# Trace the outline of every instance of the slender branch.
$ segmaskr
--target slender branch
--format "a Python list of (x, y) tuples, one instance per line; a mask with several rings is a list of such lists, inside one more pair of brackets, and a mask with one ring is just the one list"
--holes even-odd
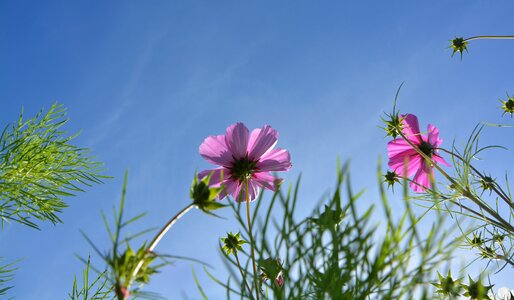
[[(154, 238), (149, 245), (146, 251), (148, 253), (152, 252), (153, 250), (157, 245), (163, 237), (180, 218), (193, 208), (197, 207), (196, 206), (193, 202), (183, 209), (168, 221)], [(137, 265), (132, 274), (132, 277), (135, 279), (139, 271), (144, 263), (144, 257), (143, 259), (139, 261)]]
[(254, 283), (256, 290), (256, 299), (259, 300), (259, 294), (260, 294), (258, 281), (257, 280), (257, 269), (255, 261), (254, 241), (253, 237), (251, 221), (250, 206), (250, 202), (249, 193), (248, 186), (249, 188), (248, 180), (245, 180), (244, 185), (245, 183), (245, 196), (247, 212), (247, 216), (248, 230), (250, 239), (251, 247), (251, 254), (253, 270)]
[(246, 280), (246, 278), (244, 274), (243, 273), (242, 269), (238, 256), (236, 252), (234, 252), (234, 254), (238, 268), (242, 277), (243, 282), (246, 288), (247, 288), (251, 299), (253, 299), (253, 297), (251, 289)]
[(502, 227), (502, 224), (497, 221), (486, 216), (482, 213), (480, 213), (473, 209), (457, 201), (443, 196), (443, 199), (448, 200), (453, 204), (475, 215), (480, 218), (480, 217), (491, 224), (494, 224), (495, 226)]
[(503, 228), (507, 231), (514, 235), (514, 227), (500, 216), (500, 215), (483, 203), (482, 203), (480, 199), (473, 195), (469, 190), (464, 188), (438, 165), (434, 163), (430, 157), (420, 150), (418, 146), (413, 143), (405, 135), (400, 129), (399, 131), (400, 136), (420, 155), (421, 155), (426, 162), (429, 163), (436, 169), (454, 185), (455, 189), (459, 191), (463, 196), (471, 200), (483, 210), (496, 219), (501, 223)]
[(514, 263), (509, 257), (507, 251), (504, 246), (500, 241), (499, 243), (501, 250), (502, 248), (503, 255), (497, 255), (497, 258), (500, 259), (504, 260), (507, 263), (505, 264), (509, 264), (514, 267)]
[[(495, 193), (511, 207), (511, 209), (514, 209), (514, 204), (511, 199), (507, 196), (500, 186), (497, 186), (496, 181), (492, 183), (491, 187)], [(483, 180), (486, 180), (485, 176), (480, 172), (472, 165), (464, 160), (461, 156), (451, 151), (441, 148), (436, 148), (444, 152), (456, 157), (462, 161), (462, 162), (467, 163), (470, 168)]]
[(478, 40), (481, 39), (514, 39), (514, 36), (504, 35), (494, 36), (488, 35), (485, 35), (481, 36), (475, 36), (468, 38), (464, 39), (464, 41)]

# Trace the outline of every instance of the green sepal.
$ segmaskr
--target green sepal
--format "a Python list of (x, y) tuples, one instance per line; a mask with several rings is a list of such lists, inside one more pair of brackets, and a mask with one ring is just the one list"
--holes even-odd
[(501, 107), (504, 111), (502, 115), (502, 116), (508, 113), (509, 114), (511, 115), (511, 118), (514, 114), (514, 97), (509, 97), (511, 96), (507, 95), (507, 100), (503, 101), (504, 100), (500, 100), (501, 104), (502, 102), (502, 107)]
[(453, 279), (450, 271), (448, 271), (448, 273), (446, 277), (442, 276), (438, 271), (438, 274), (439, 282), (435, 282), (431, 284), (437, 288), (436, 292), (447, 296), (454, 297), (460, 296), (463, 287), (460, 279)]
[(228, 205), (222, 204), (217, 200), (219, 195), (223, 189), (223, 187), (213, 187), (209, 186), (209, 184), (212, 174), (210, 174), (202, 179), (201, 180), (198, 178), (198, 174), (195, 174), (191, 187), (190, 192), (190, 196), (196, 206), (201, 210), (207, 213), (209, 213), (214, 210), (220, 209)]
[(387, 171), (387, 172), (384, 176), (384, 182), (388, 184), (388, 187), (394, 187), (395, 182), (396, 183), (400, 183), (399, 176), (393, 171)]
[(493, 285), (487, 286), (483, 285), (481, 277), (475, 282), (468, 274), (469, 280), (469, 285), (464, 285), (465, 292), (463, 295), (470, 298), (470, 299), (483, 300), (491, 300), (491, 299), (488, 294), (491, 289), (492, 289)]
[(226, 238), (221, 238), (222, 244), (223, 242), (223, 246), (222, 248), (227, 255), (233, 254), (236, 255), (238, 251), (242, 251), (242, 245), (247, 243), (248, 242), (240, 237), (240, 232), (236, 233), (238, 234), (228, 233)]
[(460, 53), (461, 61), (462, 59), (463, 53), (464, 51), (468, 52), (467, 48), (468, 42), (462, 37), (458, 37), (460, 38), (455, 38), (449, 42), (451, 42), (449, 48), (453, 49), (452, 56), (453, 57), (455, 53), (459, 52)]

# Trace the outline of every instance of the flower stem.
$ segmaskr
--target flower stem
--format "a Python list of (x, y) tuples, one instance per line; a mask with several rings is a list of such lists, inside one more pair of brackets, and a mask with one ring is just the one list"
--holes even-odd
[[(504, 201), (505, 201), (507, 205), (509, 205), (512, 210), (514, 210), (514, 204), (510, 198), (496, 182), (493, 182), (491, 185), (492, 190)], [(485, 176), (480, 172), (472, 165), (465, 160), (464, 158), (457, 154), (451, 151), (442, 148), (438, 148), (438, 149), (457, 158), (470, 167), (470, 169), (474, 171), (482, 180), (486, 180)]]
[[(153, 251), (153, 250), (157, 245), (163, 237), (179, 219), (189, 211), (196, 206), (193, 202), (183, 209), (168, 221), (154, 238), (149, 245), (146, 250), (146, 253), (149, 253)], [(134, 270), (132, 274), (132, 277), (135, 281), (137, 274), (143, 265), (144, 263), (144, 257), (143, 259), (139, 261)]]
[(249, 185), (248, 180), (245, 180), (244, 185), (245, 183), (245, 196), (247, 212), (247, 219), (249, 236), (250, 238), (251, 254), (253, 270), (254, 283), (256, 291), (256, 299), (259, 300), (259, 293), (260, 293), (259, 289), (259, 285), (257, 279), (257, 269), (255, 261), (254, 244), (252, 229), (251, 223), (250, 202), (249, 191), (248, 189)]
[(463, 197), (470, 199), (473, 202), (481, 209), (486, 212), (493, 217), (500, 223), (502, 228), (511, 234), (514, 234), (514, 227), (504, 219), (496, 212), (490, 208), (477, 197), (470, 192), (467, 188), (463, 187), (452, 177), (447, 173), (438, 165), (434, 163), (430, 157), (420, 150), (418, 146), (413, 143), (406, 137), (404, 133), (400, 129), (399, 133), (402, 138), (420, 155), (421, 155), (426, 162), (430, 164), (436, 169), (454, 185), (455, 189), (461, 193)]
[(242, 277), (243, 282), (245, 286), (248, 290), (248, 292), (250, 296), (251, 299), (253, 299), (253, 295), (252, 294), (251, 289), (246, 280), (246, 278), (244, 274), (243, 273), (242, 269), (237, 253), (234, 253), (234, 254), (238, 268)]
[(464, 39), (464, 41), (468, 41), (482, 39), (514, 39), (514, 36), (496, 36), (485, 35), (481, 36), (475, 36), (468, 38)]

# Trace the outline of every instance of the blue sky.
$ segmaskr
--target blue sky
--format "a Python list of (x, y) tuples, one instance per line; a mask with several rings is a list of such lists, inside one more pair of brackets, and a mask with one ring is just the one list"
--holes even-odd
[[(129, 170), (127, 214), (148, 213), (140, 228), (160, 226), (173, 214), (189, 203), (188, 190), (194, 171), (210, 167), (198, 154), (198, 147), (207, 135), (220, 134), (232, 123), (243, 120), (250, 129), (269, 123), (280, 132), (279, 145), (292, 153), (293, 169), (282, 177), (290, 184), (302, 173), (302, 213), (308, 213), (320, 197), (334, 187), (336, 158), (351, 159), (354, 187), (366, 189), (365, 200), (370, 205), (377, 202), (376, 166), (378, 157), (386, 155), (384, 134), (378, 127), (382, 113), (390, 111), (397, 88), (405, 81), (399, 100), (400, 111), (418, 114), (423, 129), (428, 122), (438, 126), (446, 147), (454, 140), (461, 145), (477, 122), (512, 123), (511, 118), (501, 118), (498, 99), (514, 93), (512, 82), (514, 41), (475, 41), (462, 61), (451, 57), (447, 42), (454, 37), (487, 34), (512, 34), (512, 1), (412, 1), (258, 1), (26, 1), (4, 2), (0, 4), (0, 125), (14, 121), (23, 106), (28, 117), (57, 101), (67, 107), (70, 121), (66, 128), (71, 132), (82, 131), (75, 143), (90, 148), (114, 178), (68, 201), (71, 205), (62, 215), (64, 224), (42, 226), (42, 231), (31, 230), (15, 224), (5, 227), (0, 236), (0, 255), (9, 260), (23, 259), (19, 264), (12, 295), (20, 299), (63, 299), (70, 289), (73, 275), (81, 273), (82, 267), (73, 254), (86, 255), (91, 250), (79, 233), (80, 228), (107, 250), (107, 240), (99, 210), (109, 211), (118, 202), (124, 170)], [(219, 238), (229, 231), (238, 230), (231, 221), (210, 218), (196, 211), (184, 218), (156, 249), (162, 252), (195, 257), (213, 264), (221, 277), (225, 273), (216, 249)], [(149, 288), (171, 299), (200, 297), (194, 286), (190, 263), (178, 262), (155, 278)], [(479, 165), (500, 178), (509, 166), (511, 152), (497, 151), (485, 156), (487, 163)], [(512, 129), (487, 128), (483, 137), (484, 144), (499, 144), (513, 148)], [(207, 289), (216, 300), (220, 291), (195, 267)], [(498, 278), (498, 286), (507, 285), (506, 278)]]

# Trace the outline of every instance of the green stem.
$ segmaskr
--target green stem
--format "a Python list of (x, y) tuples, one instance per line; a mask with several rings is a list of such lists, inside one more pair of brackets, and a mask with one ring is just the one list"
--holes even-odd
[(486, 205), (480, 199), (475, 196), (467, 189), (463, 187), (454, 179), (448, 174), (438, 165), (432, 162), (432, 159), (422, 151), (420, 150), (418, 146), (413, 143), (407, 138), (401, 130), (398, 131), (400, 135), (418, 154), (422, 156), (426, 163), (430, 164), (452, 183), (456, 190), (460, 192), (463, 196), (469, 199), (473, 202), (483, 210), (493, 217), (500, 223), (502, 224), (503, 229), (514, 235), (514, 227), (509, 223), (503, 219), (500, 215), (491, 209)]
[(237, 263), (238, 268), (242, 277), (243, 282), (245, 286), (248, 290), (248, 292), (250, 296), (251, 299), (253, 299), (253, 297), (251, 289), (246, 280), (246, 278), (242, 270), (242, 269), (237, 253), (234, 253), (235, 258)]
[[(499, 185), (497, 186), (496, 182), (493, 182), (491, 186), (491, 187), (496, 194), (514, 210), (514, 204), (510, 198), (504, 192)], [(466, 161), (462, 157), (457, 154), (442, 148), (437, 148), (439, 149), (455, 157), (456, 157), (464, 163), (467, 163), (470, 168), (483, 180), (486, 180), (485, 176), (480, 172), (472, 165)]]
[(506, 263), (507, 264), (511, 264), (509, 265), (514, 266), (514, 263), (510, 258), (507, 251), (504, 246), (500, 241), (499, 243), (501, 250), (502, 248), (503, 255), (498, 255), (497, 257), (500, 259), (504, 260)]
[[(151, 242), (147, 248), (146, 253), (148, 253), (152, 252), (157, 245), (164, 236), (179, 219), (189, 211), (196, 206), (193, 202), (183, 209), (168, 221), (154, 238)], [(135, 279), (137, 275), (137, 274), (143, 265), (144, 263), (144, 257), (143, 259), (139, 261), (137, 265), (132, 274), (132, 278)]]
[(489, 223), (501, 228), (502, 226), (502, 224), (497, 221), (486, 216), (482, 213), (480, 213), (473, 209), (459, 202), (449, 198), (447, 198), (443, 196), (443, 199), (450, 201), (452, 204), (456, 205), (469, 212), (475, 215), (479, 218), (481, 218)]
[(245, 183), (245, 196), (247, 212), (247, 217), (248, 229), (250, 240), (251, 250), (251, 254), (253, 270), (254, 283), (256, 291), (256, 299), (259, 300), (259, 294), (260, 294), (258, 281), (257, 280), (257, 269), (255, 261), (254, 241), (253, 236), (251, 223), (250, 202), (249, 193), (248, 186), (249, 188), (248, 180), (245, 180), (244, 185)]
[(497, 36), (485, 35), (481, 36), (475, 36), (468, 38), (464, 39), (464, 41), (478, 40), (481, 39), (514, 39), (514, 36), (510, 36), (506, 35), (505, 36), (501, 35)]

